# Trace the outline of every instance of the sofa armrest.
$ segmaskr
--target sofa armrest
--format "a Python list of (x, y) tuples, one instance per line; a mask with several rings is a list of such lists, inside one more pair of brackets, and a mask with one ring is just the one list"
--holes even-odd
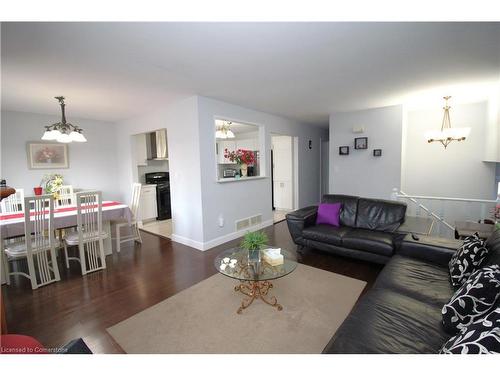
[(458, 248), (462, 245), (463, 241), (442, 238), (423, 236), (418, 237), (418, 240), (414, 240), (409, 233), (401, 243), (400, 247), (397, 251), (398, 254), (426, 261), (443, 266), (447, 266), (451, 258)]
[(294, 243), (298, 245), (302, 245), (303, 243), (302, 230), (308, 227), (315, 225), (317, 216), (317, 206), (310, 206), (291, 212), (286, 215), (287, 224)]

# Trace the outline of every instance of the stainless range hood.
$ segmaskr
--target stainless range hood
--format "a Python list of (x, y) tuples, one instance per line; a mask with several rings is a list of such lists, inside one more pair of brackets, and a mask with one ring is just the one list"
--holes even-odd
[(154, 132), (148, 133), (146, 135), (147, 159), (150, 160), (168, 160), (167, 146), (167, 142), (166, 129), (161, 129), (163, 130), (158, 130)]

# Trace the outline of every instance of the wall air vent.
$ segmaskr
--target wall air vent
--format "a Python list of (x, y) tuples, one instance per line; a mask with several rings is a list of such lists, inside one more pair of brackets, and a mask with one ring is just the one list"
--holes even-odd
[(236, 221), (236, 229), (237, 231), (242, 230), (249, 227), (250, 226), (250, 222), (249, 218), (245, 218), (247, 219), (243, 219)]
[(255, 226), (262, 223), (262, 216), (261, 214), (250, 217), (238, 220), (235, 222), (236, 226), (236, 230), (238, 231)]

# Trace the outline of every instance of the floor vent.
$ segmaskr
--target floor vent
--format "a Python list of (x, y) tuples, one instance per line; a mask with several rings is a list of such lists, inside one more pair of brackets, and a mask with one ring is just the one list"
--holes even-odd
[(242, 230), (246, 228), (252, 227), (262, 223), (262, 215), (260, 214), (254, 216), (236, 221), (236, 230), (238, 231)]

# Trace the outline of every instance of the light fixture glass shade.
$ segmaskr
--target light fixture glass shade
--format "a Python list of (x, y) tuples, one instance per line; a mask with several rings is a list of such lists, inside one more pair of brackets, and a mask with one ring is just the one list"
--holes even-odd
[(77, 142), (85, 142), (87, 141), (83, 134), (77, 131), (72, 131), (69, 135), (72, 141)]
[(216, 132), (216, 138), (223, 139), (227, 138), (227, 136), (222, 130), (218, 129)]
[(48, 130), (46, 131), (45, 131), (41, 139), (44, 140), (57, 140), (58, 138), (61, 134), (61, 132), (57, 130)]
[(234, 133), (230, 130), (227, 130), (226, 135), (227, 138), (235, 138), (235, 137)]
[(64, 133), (60, 133), (62, 134), (57, 138), (57, 142), (64, 143), (71, 143), (72, 141), (72, 140), (69, 134)]

